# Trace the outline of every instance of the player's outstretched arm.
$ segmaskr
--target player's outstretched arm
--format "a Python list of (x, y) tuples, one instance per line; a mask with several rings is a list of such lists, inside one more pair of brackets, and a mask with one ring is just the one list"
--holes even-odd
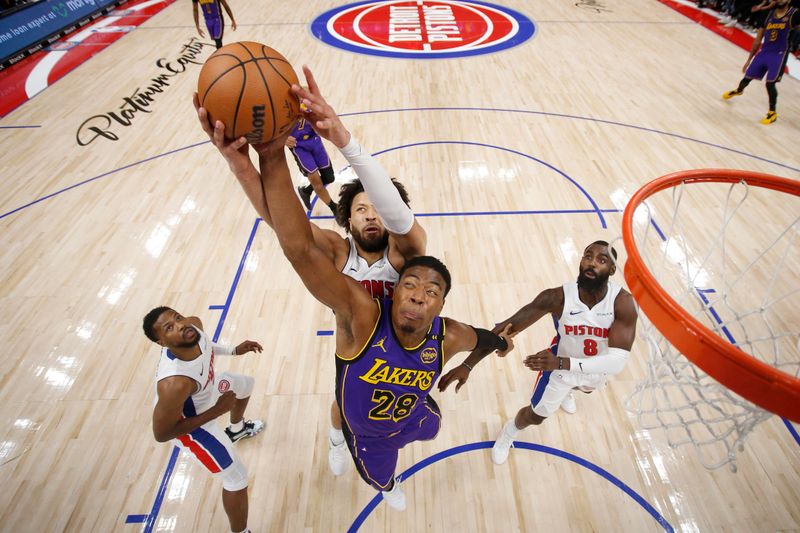
[(337, 315), (337, 323), (350, 320), (359, 307), (366, 307), (369, 321), (373, 321), (372, 307), (378, 310), (365, 290), (356, 282), (337, 270), (330, 256), (324, 254), (315, 243), (310, 223), (294, 193), (284, 149), (285, 136), (264, 144), (260, 150), (262, 166), (262, 181), (269, 210), (272, 215), (272, 224), (284, 254), (290, 262), (311, 294), (321, 302), (335, 311)]
[(194, 92), (193, 103), (197, 113), (200, 126), (226, 161), (258, 214), (266, 223), (271, 225), (271, 218), (264, 195), (260, 175), (250, 159), (248, 145), (244, 136), (234, 140), (229, 140), (224, 137), (225, 125), (219, 120), (211, 125), (206, 108), (200, 107), (198, 94)]
[(425, 231), (415, 219), (413, 212), (404, 202), (388, 173), (369, 152), (365, 150), (346, 128), (331, 105), (325, 100), (311, 71), (307, 66), (302, 66), (308, 85), (307, 89), (296, 85), (292, 87), (293, 92), (301, 99), (307, 118), (314, 129), (323, 137), (331, 141), (340, 151), (354, 170), (387, 230), (393, 236), (389, 244), (404, 258), (408, 259), (412, 257), (425, 254), (427, 239)]
[(623, 290), (618, 295), (615, 301), (614, 312), (614, 321), (609, 329), (608, 346), (605, 351), (589, 358), (554, 357), (549, 349), (543, 350), (526, 358), (523, 363), (532, 371), (568, 370), (581, 373), (600, 373), (610, 375), (615, 375), (622, 371), (629, 357), (631, 348), (635, 337), (637, 314), (633, 298), (629, 293)]
[(446, 329), (445, 342), (443, 346), (443, 365), (456, 353), (471, 351), (470, 355), (458, 366), (448, 372), (440, 379), (438, 387), (440, 391), (446, 390), (453, 381), (457, 382), (456, 393), (467, 380), (472, 369), (488, 354), (495, 350), (503, 356), (514, 349), (513, 338), (517, 333), (511, 333), (511, 326), (507, 325), (499, 334), (483, 329), (477, 328), (449, 319), (445, 319)]
[(173, 376), (160, 380), (157, 385), (158, 400), (153, 412), (153, 432), (155, 439), (159, 442), (165, 442), (189, 433), (195, 429), (231, 410), (234, 406), (236, 398), (231, 390), (222, 395), (214, 406), (194, 417), (183, 418), (183, 405), (187, 398), (197, 390), (198, 384), (190, 378), (183, 376)]

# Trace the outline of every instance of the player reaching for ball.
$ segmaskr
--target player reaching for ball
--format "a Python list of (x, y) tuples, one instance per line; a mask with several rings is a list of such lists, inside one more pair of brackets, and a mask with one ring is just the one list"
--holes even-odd
[[(311, 72), (306, 68), (304, 73), (324, 106), (325, 123), (338, 124), (350, 141), (343, 145), (344, 138), (333, 140), (332, 127), (327, 126), (319, 130), (320, 134), (337, 146), (354, 169), (359, 179), (343, 184), (340, 190), (336, 221), (349, 235), (345, 239), (335, 231), (323, 229), (312, 223), (311, 227), (315, 245), (333, 262), (337, 270), (358, 281), (375, 298), (392, 298), (401, 271), (407, 261), (416, 256), (425, 254), (427, 235), (411, 211), (406, 190), (399, 181), (391, 179), (384, 169), (345, 129), (332, 107), (325, 102)], [(224, 137), (225, 125), (218, 121), (212, 128), (205, 109), (200, 108), (196, 97), (195, 102), (201, 126), (228, 163), (257, 212), (268, 224), (273, 225), (264, 194), (263, 177), (251, 162), (244, 139), (230, 141)], [(331, 426), (329, 430), (329, 467), (335, 475), (342, 475), (350, 462), (338, 406), (334, 400), (330, 409)], [(255, 145), (262, 171), (264, 163), (262, 153), (264, 145)]]
[[(439, 316), (451, 284), (449, 272), (439, 260), (429, 256), (419, 256), (404, 261), (392, 295), (377, 297), (366, 291), (333, 260), (335, 240), (327, 238), (307, 220), (293, 189), (284, 147), (285, 136), (255, 147), (259, 154), (261, 174), (250, 168), (245, 139), (224, 141), (222, 123), (211, 130), (203, 110), (198, 109), (201, 122), (229, 163), (258, 210), (269, 218), (284, 253), (312, 295), (336, 313), (336, 402), (343, 424), (344, 441), (362, 478), (379, 491), (390, 506), (396, 509), (405, 509), (405, 496), (394, 474), (399, 450), (412, 441), (434, 439), (441, 427), (441, 412), (429, 394), (446, 361), (457, 353), (478, 348), (506, 352), (513, 348), (510, 336), (504, 331), (499, 335)], [(366, 184), (380, 168), (363, 150), (322, 97), (310, 71), (304, 68), (309, 88), (292, 87), (308, 110), (307, 118), (319, 134), (328, 139), (344, 153)], [(396, 201), (401, 195), (386, 176), (375, 188), (372, 182), (366, 192), (373, 201), (386, 209), (380, 212), (389, 231), (402, 235), (421, 230), (405, 203)], [(364, 234), (372, 243), (383, 233), (385, 242), (389, 239), (372, 206), (362, 203), (360, 217), (366, 220)], [(373, 253), (386, 257), (387, 252), (378, 248)]]

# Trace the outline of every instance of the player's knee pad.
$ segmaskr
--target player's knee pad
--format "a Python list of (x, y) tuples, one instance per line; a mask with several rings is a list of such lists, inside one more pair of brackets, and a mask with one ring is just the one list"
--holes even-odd
[(254, 385), (254, 377), (226, 372), (223, 372), (217, 380), (219, 393), (223, 393), (229, 390), (233, 391), (238, 399), (246, 398), (251, 395)]
[(248, 474), (245, 465), (238, 456), (231, 464), (217, 475), (222, 479), (224, 489), (230, 492), (240, 491), (248, 487)]
[(335, 177), (334, 172), (331, 165), (319, 169), (321, 180), (324, 185), (329, 185), (335, 181)]

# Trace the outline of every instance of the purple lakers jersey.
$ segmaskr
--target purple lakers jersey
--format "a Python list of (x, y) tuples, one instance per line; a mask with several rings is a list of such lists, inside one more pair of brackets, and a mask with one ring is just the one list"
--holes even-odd
[(295, 138), (299, 145), (310, 141), (318, 137), (317, 133), (313, 129), (309, 123), (305, 119), (301, 118), (297, 122), (290, 135)]
[(404, 348), (396, 338), (391, 321), (391, 299), (376, 300), (381, 310), (373, 334), (360, 353), (347, 360), (337, 354), (337, 400), (344, 420), (352, 434), (360, 436), (390, 436), (404, 429), (407, 419), (424, 401), (442, 370), (442, 343), (444, 336), (444, 321), (439, 317), (435, 317), (430, 329), (422, 343), (412, 348)]
[(764, 33), (763, 44), (761, 50), (764, 51), (785, 53), (788, 49), (789, 35), (793, 24), (800, 22), (794, 14), (798, 9), (790, 7), (782, 17), (776, 17), (776, 10), (770, 11), (764, 26)]

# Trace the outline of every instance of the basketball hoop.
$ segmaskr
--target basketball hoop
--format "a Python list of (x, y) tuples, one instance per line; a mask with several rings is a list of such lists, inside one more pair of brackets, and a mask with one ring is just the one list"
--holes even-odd
[[(747, 434), (771, 412), (800, 423), (800, 218), (800, 181), (746, 171), (709, 169), (673, 173), (646, 184), (629, 200), (623, 215), (623, 240), (628, 256), (623, 273), (631, 292), (647, 319), (640, 322), (649, 353), (647, 375), (628, 400), (627, 408), (636, 414), (645, 428), (666, 430), (671, 445), (693, 443), (706, 467), (714, 469), (729, 462), (735, 471), (735, 449), (740, 449)], [(705, 226), (687, 218), (701, 212)]]

